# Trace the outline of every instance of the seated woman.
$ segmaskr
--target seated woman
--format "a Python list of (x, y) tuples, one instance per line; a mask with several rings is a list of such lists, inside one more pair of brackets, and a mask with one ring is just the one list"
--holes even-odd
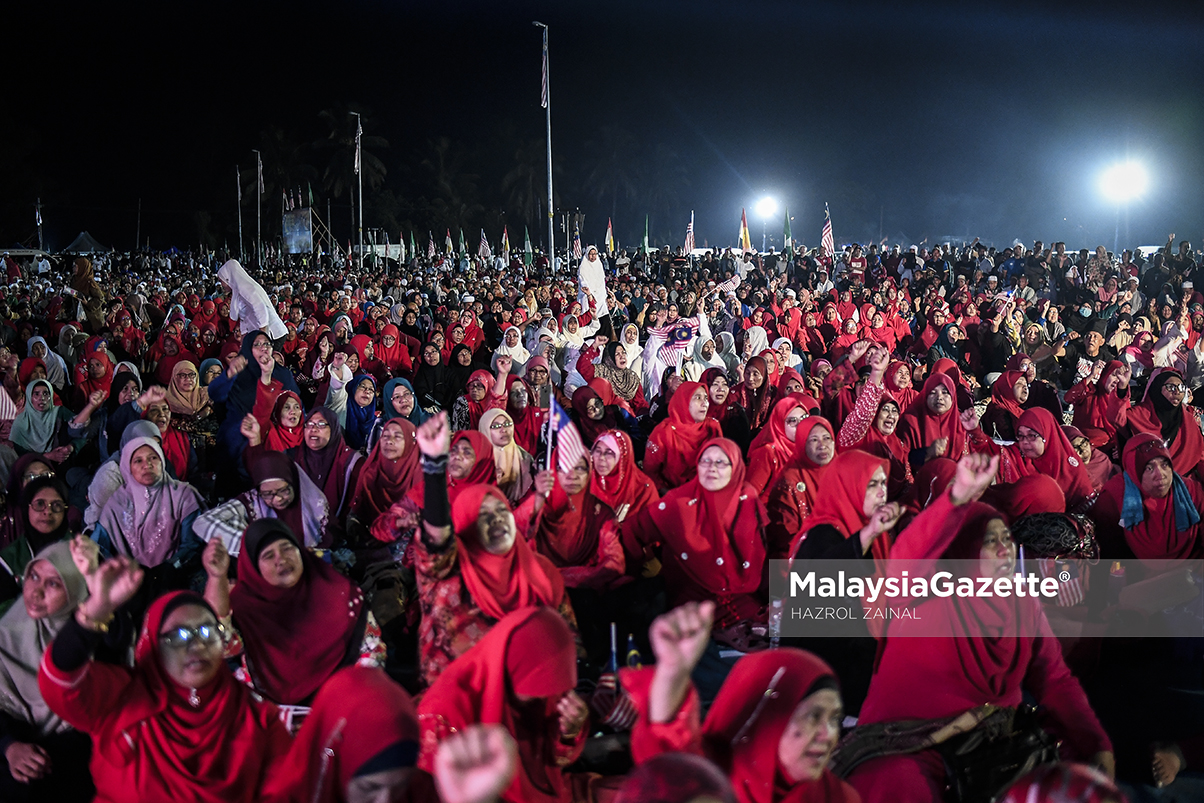
[(496, 361), (498, 374), (496, 378), (487, 370), (482, 369), (472, 372), (464, 388), (464, 393), (455, 399), (452, 409), (453, 426), (457, 431), (467, 429), (476, 429), (483, 415), (487, 410), (505, 408), (507, 400), (507, 380), (512, 362), (509, 357), (502, 355)]
[(709, 404), (707, 410), (707, 417), (718, 422), (721, 428), (722, 436), (734, 441), (745, 450), (751, 442), (753, 436), (743, 407), (735, 403), (728, 377), (724, 370), (719, 368), (710, 368), (703, 372), (701, 384), (707, 390)]
[[(84, 512), (84, 533), (90, 533), (97, 523), (105, 505), (112, 494), (125, 483), (120, 466), (120, 449), (135, 437), (160, 438), (159, 427), (150, 421), (137, 420), (128, 424), (121, 436), (120, 441), (115, 444), (116, 450), (110, 458), (105, 461), (97, 468), (87, 489), (88, 506)], [(170, 474), (171, 469), (169, 463), (167, 467)]]
[(9, 474), (5, 490), (5, 503), (0, 522), (0, 549), (13, 542), (22, 535), (24, 526), (24, 509), (21, 503), (22, 491), (27, 484), (40, 477), (54, 477), (55, 472), (49, 463), (39, 455), (31, 453), (18, 458), (9, 469)]
[(92, 655), (118, 608), (136, 595), (144, 575), (133, 560), (118, 557), (85, 574), (89, 595), (55, 637), (39, 668), (38, 685), (50, 711), (95, 741), (90, 766), (98, 801), (153, 800), (190, 800), (202, 803), (251, 803), (260, 800), (260, 788), (289, 750), (291, 740), (275, 705), (257, 699), (250, 689), (236, 682), (222, 660), (222, 636), (217, 616), (199, 595), (178, 590), (158, 598), (149, 608), (135, 648), (134, 668), (94, 661)]
[(398, 377), (388, 380), (384, 386), (381, 417), (377, 418), (373, 430), (368, 439), (369, 451), (373, 448), (379, 438), (384, 424), (395, 418), (404, 418), (417, 427), (429, 416), (417, 405), (413, 387), (407, 379)]
[(1005, 371), (999, 375), (992, 387), (991, 399), (980, 421), (980, 425), (987, 436), (1002, 441), (1015, 441), (1016, 421), (1024, 411), (1024, 405), (1028, 398), (1028, 382), (1019, 371)]
[(170, 478), (165, 469), (163, 451), (156, 440), (149, 438), (134, 438), (122, 449), (120, 463), (124, 485), (114, 492), (105, 506), (92, 536), (105, 556), (119, 555), (132, 558), (143, 566), (152, 569), (170, 564), (178, 569), (199, 555), (201, 544), (193, 535), (191, 525), (205, 504), (193, 485)]
[(815, 655), (798, 649), (782, 648), (750, 654), (737, 661), (701, 724), (700, 698), (689, 677), (704, 653), (714, 614), (713, 602), (686, 604), (656, 619), (649, 634), (657, 660), (655, 668), (621, 670), (621, 682), (640, 712), (632, 733), (631, 752), (637, 764), (671, 751), (698, 752), (716, 762), (732, 782), (738, 803), (785, 803), (789, 801), (812, 801), (816, 803), (856, 803), (858, 794), (829, 770), (830, 759), (840, 737), (843, 712), (839, 680), (831, 668)]
[[(937, 457), (947, 457), (957, 460), (969, 451), (969, 442), (975, 437), (969, 434), (957, 407), (958, 383), (951, 375), (935, 371), (927, 379), (920, 393), (904, 412), (898, 428), (900, 438), (907, 450), (913, 472), (927, 461)], [(967, 410), (967, 417), (973, 413)]]
[(1014, 482), (1022, 477), (1037, 473), (1052, 477), (1064, 492), (1068, 512), (1079, 512), (1089, 505), (1095, 493), (1087, 470), (1059, 424), (1051, 413), (1043, 408), (1034, 408), (1024, 412), (1017, 421), (1016, 446), (1008, 446), (1003, 449), (1000, 477), (1003, 482)]
[(539, 441), (543, 433), (549, 410), (535, 405), (535, 394), (524, 379), (511, 375), (508, 379), (509, 383), (506, 410), (514, 422), (514, 438), (523, 449), (534, 455), (538, 450)]
[(398, 417), (389, 420), (384, 426), (379, 440), (368, 456), (360, 473), (352, 500), (351, 516), (369, 531), (378, 517), (397, 500), (406, 496), (410, 490), (421, 483), (420, 461), (416, 441), (416, 428), (408, 420)]
[(1071, 426), (1063, 426), (1063, 431), (1078, 455), (1081, 463), (1086, 467), (1092, 484), (1093, 491), (1099, 491), (1107, 481), (1120, 472), (1120, 468), (1110, 460), (1107, 454), (1094, 448), (1089, 438), (1078, 428)]
[[(1044, 708), (1044, 725), (1057, 733), (1071, 759), (1094, 761), (1111, 774), (1113, 763), (1111, 745), (1080, 686), (1067, 667), (1038, 600), (1030, 596), (987, 599), (955, 596), (912, 599), (918, 619), (892, 619), (866, 702), (861, 708), (858, 729), (841, 750), (857, 760), (836, 761), (866, 803), (928, 801), (941, 798), (947, 774), (942, 756), (926, 739), (954, 718), (966, 715), (974, 723), (989, 711), (984, 704), (1008, 708), (1021, 704), (1023, 688)], [(916, 560), (952, 559), (976, 567), (962, 577), (1010, 576), (1015, 569), (1016, 549), (1002, 515), (987, 505), (975, 502), (995, 477), (997, 459), (974, 454), (961, 460), (952, 487), (918, 516), (895, 546), (892, 557)], [(864, 752), (856, 748), (860, 738), (881, 742), (877, 737), (890, 722), (930, 720), (911, 745), (896, 744), (911, 752), (876, 746)], [(1001, 637), (967, 632), (967, 622), (981, 622), (1019, 635)], [(907, 637), (906, 632), (946, 632), (958, 637)]]
[(1074, 406), (1073, 424), (1087, 436), (1093, 447), (1106, 449), (1115, 453), (1117, 431), (1126, 425), (1130, 406), (1129, 388), (1130, 372), (1123, 362), (1114, 360), (1107, 363), (1097, 361), (1091, 373), (1065, 393), (1065, 403)]
[(572, 630), (556, 612), (544, 607), (521, 607), (502, 619), (472, 648), (451, 664), (424, 694), (418, 708), (421, 736), (418, 766), (430, 774), (436, 770), (435, 757), (439, 745), (454, 734), (476, 724), (502, 724), (519, 745), (517, 773), (498, 799), (507, 803), (527, 803), (592, 799), (589, 786), (597, 776), (572, 775), (563, 770), (581, 755), (587, 736), (588, 707), (573, 690), (577, 682), (576, 652)]
[(616, 522), (621, 526), (627, 519), (632, 519), (643, 509), (660, 498), (653, 481), (636, 466), (634, 450), (629, 434), (620, 430), (609, 430), (600, 434), (595, 441), (591, 453), (592, 470), (590, 484), (590, 493), (613, 510)]
[[(38, 667), (46, 650), (88, 592), (84, 578), (74, 563), (69, 542), (57, 542), (43, 548), (28, 566), (21, 599), (0, 619), (0, 741), (3, 759), (0, 763), (0, 798), (10, 801), (50, 800), (88, 802), (96, 792), (85, 769), (91, 749), (89, 739), (49, 710), (38, 687)], [(95, 547), (83, 553), (95, 561)]]
[(318, 407), (311, 411), (305, 420), (303, 441), (301, 445), (291, 450), (290, 455), (301, 469), (326, 497), (332, 520), (342, 525), (345, 521), (363, 463), (363, 453), (348, 446), (343, 438), (342, 429), (334, 412), (325, 407)]
[(166, 400), (178, 428), (186, 433), (198, 435), (206, 435), (216, 432), (217, 423), (213, 416), (213, 406), (209, 399), (207, 387), (201, 385), (199, 372), (194, 363), (186, 360), (176, 364), (171, 373), (170, 380), (166, 388)]
[(639, 375), (629, 367), (627, 352), (621, 343), (613, 341), (606, 344), (600, 363), (594, 365), (593, 360), (599, 355), (596, 345), (583, 350), (576, 364), (577, 370), (586, 381), (599, 377), (608, 380), (615, 394), (625, 402), (631, 413), (638, 417), (647, 414), (650, 405), (645, 397)]
[(161, 446), (172, 476), (189, 480), (195, 478), (198, 472), (199, 461), (190, 439), (185, 433), (172, 426), (173, 417), (167, 400), (153, 401), (144, 411), (143, 418), (155, 424), (159, 430), (159, 442)]
[[(349, 446), (358, 450), (367, 450), (368, 441), (378, 419), (376, 407), (376, 381), (371, 375), (363, 374), (355, 375), (345, 386), (350, 392), (345, 391), (336, 376), (337, 366), (332, 366), (332, 379), (330, 391), (327, 398), (327, 406), (338, 413), (342, 407), (343, 436)], [(342, 368), (346, 373), (346, 365)]]
[(566, 621), (575, 627), (575, 617), (560, 573), (549, 560), (533, 551), (519, 535), (512, 510), (503, 494), (493, 485), (470, 485), (458, 494), (454, 506), (448, 502), (446, 465), (451, 436), (446, 412), (425, 421), (417, 435), (424, 475), (424, 499), (421, 528), (411, 547), (422, 612), (419, 639), (423, 683), (429, 684), (508, 613), (529, 604), (547, 605), (559, 611)]
[(891, 554), (891, 540), (888, 535), (902, 514), (902, 508), (896, 503), (887, 501), (886, 460), (859, 450), (851, 450), (840, 454), (828, 464), (821, 492), (817, 497), (811, 514), (792, 543), (789, 555), (795, 559), (839, 559), (886, 558)]
[(870, 373), (856, 400), (852, 411), (841, 425), (837, 441), (838, 448), (842, 450), (853, 448), (868, 452), (888, 461), (888, 499), (900, 499), (914, 482), (907, 451), (897, 433), (902, 406), (889, 392), (885, 384), (886, 373), (883, 369), (890, 358), (882, 349), (870, 351), (869, 358)]
[(797, 397), (787, 395), (776, 403), (768, 424), (754, 440), (749, 450), (748, 467), (748, 482), (757, 490), (762, 503), (767, 503), (770, 494), (793, 457), (797, 427), (809, 416)]
[(626, 431), (632, 438), (633, 444), (641, 445), (645, 439), (638, 422), (631, 414), (614, 404), (608, 404), (599, 392), (589, 385), (578, 388), (573, 394), (572, 399), (571, 417), (587, 449), (591, 447), (598, 435), (605, 431), (619, 429)]
[(129, 404), (138, 400), (142, 392), (141, 379), (134, 373), (124, 371), (117, 373), (101, 411), (104, 420), (103, 437), (99, 438), (102, 459), (108, 459), (119, 452), (119, 440), (126, 427), (134, 420), (140, 420), (146, 405), (136, 407)]
[(418, 753), (418, 721), (415, 705), (407, 692), (380, 669), (354, 665), (339, 670), (326, 681), (314, 699), (313, 706), (297, 734), (286, 759), (269, 780), (262, 799), (268, 803), (343, 803), (357, 801), (407, 799), (403, 790), (409, 789)]
[(901, 410), (905, 410), (918, 394), (912, 383), (912, 376), (911, 367), (904, 361), (895, 361), (890, 363), (884, 376), (884, 383), (888, 392), (899, 404)]
[(225, 625), (232, 621), (239, 639), (229, 640), (225, 658), (236, 657), (241, 640), (242, 666), (235, 676), (271, 702), (294, 709), (287, 711), (296, 725), (322, 684), (342, 666), (383, 666), (386, 651), (379, 630), (358, 586), (302, 545), (289, 526), (280, 520), (260, 519), (248, 525), (237, 564), (238, 584), (231, 590), (228, 578), (229, 556), (220, 539), (214, 539), (206, 548), (203, 561), (207, 575), (205, 600)]
[(1122, 458), (1123, 473), (1110, 479), (1088, 514), (1096, 524), (1102, 558), (1113, 559), (1133, 556), (1145, 560), (1167, 560), (1204, 557), (1204, 528), (1201, 524), (1200, 510), (1204, 510), (1204, 489), (1194, 478), (1182, 476), (1174, 470), (1171, 452), (1156, 435), (1142, 434), (1132, 438), (1126, 443)]
[(682, 383), (674, 393), (669, 402), (669, 417), (654, 428), (648, 440), (643, 470), (654, 482), (662, 493), (690, 482), (697, 474), (697, 462), (703, 444), (720, 437), (722, 432), (719, 422), (706, 416), (710, 401), (705, 387), (697, 383)]
[(743, 381), (732, 390), (734, 402), (743, 409), (752, 430), (757, 431), (767, 423), (777, 397), (777, 389), (770, 383), (769, 368), (764, 357), (754, 355), (741, 370)]
[(766, 513), (753, 488), (744, 480), (745, 466), (735, 443), (718, 437), (704, 445), (698, 460), (696, 477), (684, 485), (670, 490), (659, 502), (643, 509), (624, 533), (629, 574), (654, 556), (660, 560), (670, 606), (692, 601), (717, 600), (721, 614), (716, 620), (705, 680), (700, 678), (704, 700), (710, 700), (730, 668), (730, 661), (722, 655), (721, 647), (743, 653), (763, 642), (767, 622), (766, 591), (762, 584), (767, 556), (765, 542)]
[(1183, 404), (1187, 388), (1181, 375), (1177, 370), (1163, 369), (1149, 380), (1143, 400), (1128, 410), (1126, 426), (1118, 434), (1122, 441), (1143, 433), (1154, 434), (1168, 443), (1175, 473), (1185, 476), (1202, 477), (1196, 470), (1204, 460), (1204, 439), (1199, 422), (1200, 414), (1197, 408)]
[(238, 496), (199, 514), (192, 524), (192, 531), (202, 541), (210, 543), (216, 538), (222, 541), (229, 553), (236, 556), (240, 554), (245, 531), (250, 523), (263, 520), (280, 520), (299, 536), (307, 548), (330, 548), (334, 539), (326, 497), (285, 453), (258, 450), (252, 457), (250, 471), (254, 487)]
[(591, 494), (592, 471), (588, 456), (571, 465), (565, 465), (564, 453), (557, 449), (557, 471), (541, 471), (535, 479), (535, 493), (516, 511), (516, 520), (521, 532), (536, 552), (548, 558), (560, 571), (567, 588), (609, 589), (625, 575), (624, 556), (613, 509)]
[(766, 505), (770, 522), (767, 528), (769, 559), (780, 559), (788, 557), (790, 543), (801, 530), (816, 504), (827, 468), (836, 455), (836, 444), (832, 426), (826, 419), (819, 416), (810, 416), (798, 424), (792, 458), (771, 490)]
[(20, 518), (17, 537), (0, 551), (0, 601), (12, 600), (20, 594), (27, 568), (37, 553), (72, 534), (67, 519), (67, 488), (55, 475), (49, 474), (31, 480), (21, 488), (19, 508)]
[(87, 444), (87, 432), (91, 414), (105, 401), (102, 391), (95, 391), (79, 414), (74, 416), (65, 406), (54, 406), (54, 390), (46, 379), (37, 379), (30, 382), (25, 389), (25, 406), (12, 422), (10, 438), (17, 455), (37, 454), (65, 471), (65, 464)]
[(504, 409), (491, 408), (482, 415), (478, 424), (478, 431), (489, 438), (492, 446), (496, 473), (496, 485), (512, 505), (516, 505), (524, 499), (533, 487), (535, 470), (533, 457), (515, 442), (513, 435), (514, 426), (513, 421)]

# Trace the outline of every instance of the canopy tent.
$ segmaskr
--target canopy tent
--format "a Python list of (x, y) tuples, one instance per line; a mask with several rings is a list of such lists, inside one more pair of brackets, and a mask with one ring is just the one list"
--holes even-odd
[(71, 253), (79, 253), (83, 254), (90, 253), (108, 252), (110, 249), (102, 245), (90, 235), (87, 231), (82, 231), (70, 245), (63, 249), (64, 252)]

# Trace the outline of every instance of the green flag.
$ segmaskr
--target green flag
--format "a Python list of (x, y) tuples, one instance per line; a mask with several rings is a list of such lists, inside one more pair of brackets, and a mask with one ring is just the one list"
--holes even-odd
[(783, 250), (789, 249), (792, 244), (792, 239), (790, 223), (790, 218), (787, 207), (785, 212), (784, 223), (783, 246)]
[(459, 254), (463, 256), (467, 255), (467, 249), (463, 233), (462, 228), (459, 231)]
[(309, 206), (312, 208), (314, 205), (314, 200), (312, 190), (312, 186), (308, 181), (307, 183), (308, 194), (309, 200)]
[(649, 252), (649, 222), (648, 215), (646, 215), (645, 233), (643, 239), (643, 251), (646, 256)]
[(524, 251), (523, 262), (526, 267), (531, 267), (533, 262), (533, 252), (528, 230), (526, 225), (524, 228)]
[(416, 258), (418, 254), (416, 247), (414, 235), (411, 229), (410, 240), (410, 244), (409, 249), (411, 258)]

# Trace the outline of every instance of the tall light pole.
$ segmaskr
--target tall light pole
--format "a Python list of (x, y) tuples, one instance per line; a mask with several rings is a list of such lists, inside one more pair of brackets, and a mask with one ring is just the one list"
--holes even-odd
[(360, 113), (350, 112), (357, 120), (357, 130), (355, 140), (356, 147), (354, 168), (358, 181), (359, 206), (358, 229), (360, 265), (362, 271), (364, 256), (363, 233), (363, 207), (362, 184), (362, 158), (361, 147), (362, 129)]
[(541, 104), (546, 113), (547, 163), (547, 186), (548, 202), (547, 213), (549, 266), (554, 271), (555, 262), (554, 249), (554, 214), (553, 191), (552, 152), (550, 107), (550, 79), (548, 43), (549, 31), (547, 25), (534, 20), (533, 25), (543, 29), (542, 62)]
[(1100, 189), (1105, 198), (1116, 204), (1116, 211), (1113, 253), (1119, 255), (1119, 223), (1121, 207), (1125, 207), (1127, 217), (1128, 205), (1131, 201), (1142, 196), (1148, 187), (1148, 175), (1144, 167), (1137, 162), (1127, 161), (1115, 165), (1105, 170), (1100, 179)]

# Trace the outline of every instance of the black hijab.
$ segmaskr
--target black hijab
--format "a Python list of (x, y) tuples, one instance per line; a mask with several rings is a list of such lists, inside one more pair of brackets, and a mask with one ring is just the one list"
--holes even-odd
[(1154, 411), (1161, 424), (1161, 437), (1168, 443), (1173, 443), (1183, 423), (1184, 412), (1182, 402), (1177, 406), (1172, 404), (1163, 394), (1162, 389), (1168, 379), (1173, 377), (1183, 381), (1182, 377), (1177, 370), (1164, 370), (1150, 382), (1147, 395), (1151, 399)]

